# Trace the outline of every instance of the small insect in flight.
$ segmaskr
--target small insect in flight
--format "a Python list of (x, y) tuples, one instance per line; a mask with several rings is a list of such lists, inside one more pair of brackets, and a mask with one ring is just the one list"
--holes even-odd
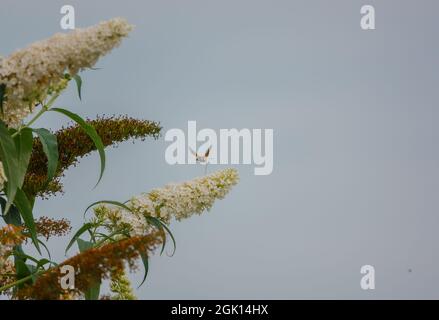
[(195, 157), (196, 158), (196, 162), (202, 164), (206, 165), (205, 170), (205, 175), (207, 171), (208, 159), (210, 153), (211, 147), (211, 145), (204, 154), (196, 152), (191, 148), (189, 148), (191, 152)]

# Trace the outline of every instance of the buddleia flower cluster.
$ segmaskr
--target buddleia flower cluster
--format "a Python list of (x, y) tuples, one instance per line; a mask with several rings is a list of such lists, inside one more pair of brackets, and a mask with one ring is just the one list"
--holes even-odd
[(67, 235), (71, 229), (71, 224), (69, 220), (65, 219), (55, 219), (43, 216), (38, 219), (35, 222), (36, 231), (39, 236), (43, 236), (46, 240), (54, 236), (59, 237)]
[(112, 300), (135, 300), (138, 298), (134, 294), (131, 285), (130, 281), (127, 276), (124, 270), (119, 271), (114, 273), (111, 278), (110, 286), (110, 290), (113, 294), (113, 296), (108, 297)]
[[(9, 258), (14, 247), (20, 245), (27, 240), (28, 229), (26, 227), (9, 224), (0, 229), (0, 275), (6, 273), (5, 269), (9, 268), (10, 260)], [(46, 238), (46, 240), (53, 236), (65, 236), (71, 229), (70, 222), (65, 219), (55, 219), (43, 216), (35, 221), (36, 231), (38, 235)]]
[[(97, 150), (101, 161), (101, 178), (105, 168), (105, 147), (130, 139), (158, 138), (161, 130), (159, 123), (151, 121), (134, 119), (127, 116), (99, 117), (93, 120), (84, 119), (68, 110), (53, 106), (56, 99), (72, 78), (76, 80), (80, 98), (82, 81), (78, 74), (81, 70), (93, 67), (97, 60), (117, 46), (132, 28), (124, 19), (116, 18), (85, 29), (79, 29), (67, 34), (57, 34), (49, 39), (37, 42), (25, 49), (17, 51), (6, 58), (0, 58), (0, 197), (2, 216), (7, 225), (0, 229), (0, 294), (8, 294), (14, 299), (94, 299), (106, 297), (100, 294), (100, 285), (103, 280), (110, 280), (110, 299), (136, 299), (125, 271), (136, 269), (140, 257), (147, 272), (149, 255), (161, 244), (164, 252), (167, 234), (173, 239), (175, 249), (175, 239), (168, 227), (172, 219), (181, 220), (211, 209), (215, 201), (223, 198), (239, 180), (237, 170), (226, 169), (182, 183), (170, 184), (135, 197), (124, 204), (109, 200), (96, 202), (90, 206), (95, 208), (95, 216), (75, 233), (66, 248), (66, 253), (74, 244), (78, 245), (79, 253), (59, 264), (51, 260), (49, 251), (43, 240), (55, 236), (64, 236), (71, 231), (70, 221), (43, 216), (38, 219), (34, 218), (34, 204), (37, 197), (45, 198), (62, 190), (61, 178), (66, 170), (77, 163), (79, 159)], [(47, 111), (59, 112), (76, 122), (53, 133), (45, 128), (33, 128), (35, 121)], [(71, 265), (75, 273), (75, 289), (62, 289), (60, 285), (61, 267)], [(22, 242), (34, 244), (40, 256), (31, 257)], [(38, 106), (42, 106), (30, 121), (23, 121)], [(47, 250), (48, 260), (45, 256), (41, 247)]]
[[(131, 270), (136, 269), (136, 261), (142, 254), (149, 255), (158, 247), (162, 241), (162, 233), (158, 231), (148, 235), (130, 238), (106, 244), (100, 247), (90, 249), (80, 253), (73, 257), (66, 260), (59, 265), (50, 269), (44, 273), (32, 284), (18, 291), (17, 297), (21, 299), (52, 300), (68, 297), (82, 295), (91, 287), (103, 279), (107, 279), (115, 277), (123, 272), (126, 263)], [(75, 288), (68, 291), (62, 289), (59, 285), (59, 280), (62, 275), (61, 268), (64, 265), (72, 266), (76, 271), (75, 280)]]
[(65, 77), (66, 72), (71, 76), (76, 75), (80, 70), (93, 67), (99, 58), (109, 52), (115, 47), (119, 45), (123, 37), (126, 37), (133, 27), (122, 19), (116, 18), (85, 29), (77, 29), (71, 33), (63, 34), (59, 33), (46, 40), (37, 42), (24, 49), (16, 51), (8, 57), (0, 59), (0, 83), (5, 89), (5, 102), (3, 106), (3, 113), (0, 117), (8, 126), (15, 127), (33, 110), (35, 106), (43, 102), (48, 96), (61, 91), (65, 88), (69, 79)]
[[(96, 146), (87, 134), (83, 131), (79, 125), (71, 125), (54, 132), (57, 139), (59, 155), (57, 169), (54, 179), (47, 184), (47, 159), (41, 142), (36, 138), (34, 139), (33, 148), (27, 173), (24, 182), (24, 191), (31, 196), (39, 196), (45, 198), (58, 192), (62, 192), (62, 185), (60, 181), (64, 171), (71, 166), (75, 166), (79, 159), (96, 150)], [(85, 122), (94, 127), (97, 133), (100, 137), (104, 146), (116, 145), (118, 143), (131, 139), (139, 139), (143, 140), (148, 137), (156, 139), (160, 136), (161, 127), (158, 122), (136, 119), (126, 116), (101, 116), (93, 120), (89, 119)]]
[(14, 279), (15, 269), (13, 263), (11, 259), (11, 255), (14, 247), (21, 244), (25, 238), (22, 233), (22, 228), (11, 224), (8, 224), (0, 229), (0, 287), (6, 284), (10, 281)]
[(232, 187), (238, 183), (239, 177), (235, 169), (228, 168), (205, 176), (181, 183), (169, 184), (162, 188), (155, 189), (148, 193), (142, 194), (131, 199), (126, 205), (130, 210), (125, 209), (117, 206), (112, 206), (105, 204), (98, 206), (94, 209), (97, 219), (106, 220), (115, 228), (128, 228), (132, 235), (141, 235), (151, 231), (151, 226), (146, 221), (145, 216), (158, 218), (168, 225), (173, 217), (178, 221), (189, 217), (195, 214), (200, 214), (206, 210), (210, 210), (216, 199), (222, 199), (230, 191)]

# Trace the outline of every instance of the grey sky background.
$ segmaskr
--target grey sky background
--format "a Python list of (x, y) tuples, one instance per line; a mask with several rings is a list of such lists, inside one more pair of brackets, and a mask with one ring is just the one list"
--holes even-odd
[[(253, 176), (253, 166), (237, 166), (242, 180), (224, 200), (218, 201), (210, 212), (170, 226), (177, 240), (177, 251), (173, 257), (155, 255), (151, 260), (149, 279), (136, 293), (143, 299), (257, 298), (262, 299), (325, 298), (338, 299), (439, 298), (438, 169), (438, 71), (437, 15), (438, 1), (309, 0), (269, 1), (250, 0), (198, 1), (35, 1), (1, 0), (0, 22), (1, 54), (5, 56), (15, 50), (60, 31), (61, 6), (69, 3), (76, 8), (76, 27), (85, 27), (116, 16), (126, 17), (136, 28), (117, 50), (97, 63), (101, 70), (83, 72), (83, 101), (79, 102), (73, 85), (59, 100), (57, 106), (67, 107), (84, 116), (119, 114), (160, 121), (164, 128), (186, 128), (188, 120), (196, 120), (199, 128), (274, 128), (274, 172), (269, 176)], [(107, 151), (107, 169), (100, 185), (92, 190), (98, 176), (99, 162), (96, 153), (82, 160), (78, 166), (69, 170), (64, 180), (66, 195), (37, 202), (36, 215), (70, 218), (75, 230), (83, 223), (82, 212), (92, 202), (103, 199), (123, 200), (152, 188), (202, 175), (203, 168), (196, 166), (170, 166), (163, 160), (167, 144), (163, 137), (157, 141), (126, 143)], [(360, 30), (360, 7), (371, 3), (376, 9), (376, 31)], [(360, 287), (360, 266), (372, 264), (376, 270), (376, 290), (364, 292)], [(55, 129), (68, 122), (58, 115), (47, 115), (35, 125)], [(67, 238), (51, 240), (50, 245), (57, 260), (63, 260)], [(135, 286), (141, 282), (142, 271), (132, 277)]]

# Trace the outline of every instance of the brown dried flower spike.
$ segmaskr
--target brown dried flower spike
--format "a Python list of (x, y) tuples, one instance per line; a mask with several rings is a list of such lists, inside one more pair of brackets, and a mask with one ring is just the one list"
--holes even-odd
[[(124, 271), (125, 261), (131, 269), (135, 268), (135, 262), (141, 253), (149, 254), (162, 242), (163, 232), (156, 232), (149, 235), (130, 238), (85, 251), (65, 261), (61, 264), (49, 270), (40, 276), (32, 286), (28, 286), (18, 291), (17, 297), (20, 299), (33, 299), (54, 300), (64, 296), (68, 293), (73, 294), (80, 294), (85, 292), (94, 285), (103, 279), (107, 279)], [(60, 268), (64, 265), (69, 265), (73, 267), (75, 271), (75, 289), (71, 290), (67, 292), (60, 287), (59, 280), (61, 275)]]
[(47, 241), (51, 236), (62, 236), (66, 235), (70, 232), (71, 228), (70, 222), (66, 219), (53, 219), (44, 216), (35, 221), (37, 234), (45, 237)]
[[(62, 192), (62, 186), (60, 179), (66, 169), (71, 166), (76, 164), (80, 158), (96, 150), (94, 143), (82, 129), (77, 125), (65, 127), (55, 133), (58, 143), (59, 159), (57, 171), (54, 180), (47, 185), (46, 183), (47, 175), (47, 159), (44, 153), (41, 143), (38, 139), (34, 140), (33, 150), (24, 183), (24, 191), (30, 196), (40, 196), (45, 197), (58, 192)], [(129, 139), (144, 139), (149, 136), (155, 139), (159, 137), (161, 129), (159, 123), (151, 121), (134, 119), (126, 116), (110, 117), (103, 116), (93, 120), (86, 121), (93, 126), (102, 140), (104, 146), (114, 145)]]
[(8, 224), (0, 229), (0, 245), (12, 247), (16, 245), (20, 245), (25, 239), (25, 236), (21, 233), (23, 232), (23, 228), (19, 226), (11, 225), (13, 224)]

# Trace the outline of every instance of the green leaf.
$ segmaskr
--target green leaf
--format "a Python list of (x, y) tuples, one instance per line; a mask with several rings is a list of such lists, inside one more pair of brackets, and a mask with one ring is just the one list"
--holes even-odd
[(116, 242), (118, 241), (114, 239), (113, 237), (112, 239), (112, 236), (122, 234), (120, 233), (116, 233), (109, 236), (103, 233), (98, 232), (94, 234), (97, 236), (99, 236), (111, 242)]
[(32, 130), (28, 128), (23, 128), (14, 138), (17, 152), (18, 150), (17, 158), (18, 156), (17, 163), (17, 171), (16, 175), (17, 175), (18, 188), (20, 188), (23, 184), (25, 176), (28, 166), (32, 151), (33, 141)]
[[(154, 217), (149, 216), (145, 216), (145, 218), (150, 224), (154, 225), (157, 229), (161, 230), (162, 228), (161, 224), (157, 221), (158, 219)], [(163, 241), (161, 250), (160, 255), (162, 255), (166, 246), (166, 235), (164, 232), (162, 235), (162, 239)]]
[(52, 264), (53, 262), (45, 258), (43, 258), (39, 260), (36, 267), (39, 268), (40, 268), (47, 264)]
[(73, 78), (75, 80), (77, 87), (79, 99), (82, 100), (81, 93), (82, 84), (82, 80), (80, 76), (78, 75), (74, 75)]
[(15, 263), (17, 259), (21, 259), (24, 263), (26, 260), (26, 258), (24, 258), (21, 256), (26, 254), (24, 252), (21, 245), (17, 245), (19, 246), (14, 246), (14, 252), (16, 253), (20, 253), (20, 255), (14, 255)]
[[(87, 290), (88, 291), (84, 292), (86, 301), (87, 300), (98, 300), (100, 291), (101, 282), (98, 282)], [(94, 244), (91, 242), (83, 240), (79, 238), (77, 240), (78, 247), (81, 253), (82, 252), (83, 252), (92, 248), (93, 248)]]
[(14, 256), (17, 257), (21, 258), (24, 260), (22, 261), (30, 260), (38, 264), (39, 260), (29, 255), (25, 254), (23, 250), (21, 248), (13, 251)]
[(122, 208), (126, 210), (131, 211), (131, 209), (127, 206), (124, 204), (117, 201), (109, 200), (103, 200), (95, 202), (88, 206), (84, 212), (84, 216), (83, 214), (84, 218), (86, 214), (89, 209), (94, 206), (98, 204), (110, 204), (121, 207)]
[[(165, 223), (163, 223), (160, 219), (150, 216), (146, 216), (145, 214), (145, 219), (149, 222), (155, 226), (160, 230), (164, 229), (170, 236), (173, 243), (174, 250), (173, 251), (171, 255), (171, 256), (174, 255), (174, 254), (176, 250), (176, 241), (172, 233)], [(163, 243), (161, 251), (160, 255), (161, 254), (163, 254), (166, 243), (166, 236), (164, 233), (163, 238)]]
[[(31, 274), (31, 272), (29, 269), (27, 264), (26, 264), (24, 259), (16, 256), (14, 265), (15, 264), (17, 280), (23, 279)], [(18, 285), (18, 288), (22, 288), (25, 284), (30, 283), (32, 283), (32, 279), (28, 279), (30, 280)]]
[(172, 257), (175, 253), (176, 249), (176, 241), (172, 233), (168, 227), (162, 222), (160, 221), (162, 225), (162, 226), (170, 236), (173, 243), (173, 251), (171, 255)]
[(84, 291), (85, 299), (88, 300), (98, 300), (99, 298), (101, 282), (100, 282), (90, 287), (85, 293)]
[(7, 213), (10, 207), (14, 200), (18, 187), (19, 183), (17, 174), (18, 168), (18, 158), (17, 151), (15, 143), (3, 121), (0, 120), (0, 159), (2, 162), (7, 181), (5, 184), (6, 188), (7, 201), (4, 213)]
[(83, 240), (79, 238), (77, 240), (78, 248), (81, 253), (89, 249), (93, 248), (94, 244), (93, 242)]
[(27, 267), (29, 271), (32, 276), (31, 278), (32, 282), (32, 284), (33, 282), (34, 284), (37, 279), (37, 274), (38, 270), (36, 266), (28, 264), (26, 264), (26, 268)]
[(65, 252), (67, 255), (67, 252), (74, 243), (78, 240), (80, 240), (79, 238), (83, 233), (87, 231), (91, 228), (94, 227), (94, 224), (90, 223), (85, 223), (75, 234), (71, 240), (66, 248)]
[(28, 229), (32, 240), (37, 250), (41, 254), (39, 243), (37, 238), (36, 229), (34, 218), (32, 212), (32, 206), (28, 200), (26, 195), (21, 189), (17, 189), (16, 197), (15, 198), (14, 203), (20, 212), (23, 219), (24, 223)]
[(51, 259), (51, 255), (49, 250), (47, 246), (46, 246), (39, 238), (38, 241), (43, 247), (46, 251), (48, 255), (49, 259)]
[[(12, 224), (16, 226), (21, 226), (22, 222), (20, 214), (16, 207), (12, 205), (7, 213), (3, 215), (3, 217), (4, 221), (8, 224)], [(2, 210), (2, 212), (5, 212), (5, 207), (7, 202), (4, 198), (0, 198), (0, 203)]]
[(0, 111), (3, 116), (4, 111), (3, 106), (5, 100), (6, 86), (5, 84), (0, 84)]
[(140, 254), (142, 262), (144, 266), (144, 275), (143, 279), (141, 283), (138, 287), (139, 289), (142, 286), (146, 279), (148, 274), (149, 268), (148, 255), (146, 253), (142, 252)]
[(105, 168), (105, 156), (104, 145), (100, 137), (93, 126), (89, 124), (83, 119), (80, 116), (65, 109), (59, 108), (53, 108), (48, 111), (53, 111), (58, 112), (65, 115), (77, 123), (87, 134), (91, 138), (95, 145), (98, 151), (100, 158), (101, 166), (100, 175), (98, 181), (96, 185), (99, 184), (104, 172)]
[(30, 195), (28, 199), (33, 209), (35, 202), (35, 196)]
[(47, 173), (47, 182), (51, 181), (55, 175), (58, 163), (59, 154), (58, 149), (57, 136), (52, 133), (48, 130), (44, 128), (40, 128), (38, 129), (32, 129), (38, 136), (40, 140), (45, 154), (48, 160)]
[[(23, 279), (24, 278), (34, 273), (36, 270), (35, 266), (29, 265), (31, 264), (26, 264), (26, 260), (31, 259), (29, 260), (38, 261), (38, 260), (25, 254), (21, 246), (15, 246), (14, 249), (14, 263), (16, 271), (17, 280)], [(32, 278), (16, 287), (21, 288), (26, 284), (30, 284), (33, 282), (34, 278), (33, 276)]]

